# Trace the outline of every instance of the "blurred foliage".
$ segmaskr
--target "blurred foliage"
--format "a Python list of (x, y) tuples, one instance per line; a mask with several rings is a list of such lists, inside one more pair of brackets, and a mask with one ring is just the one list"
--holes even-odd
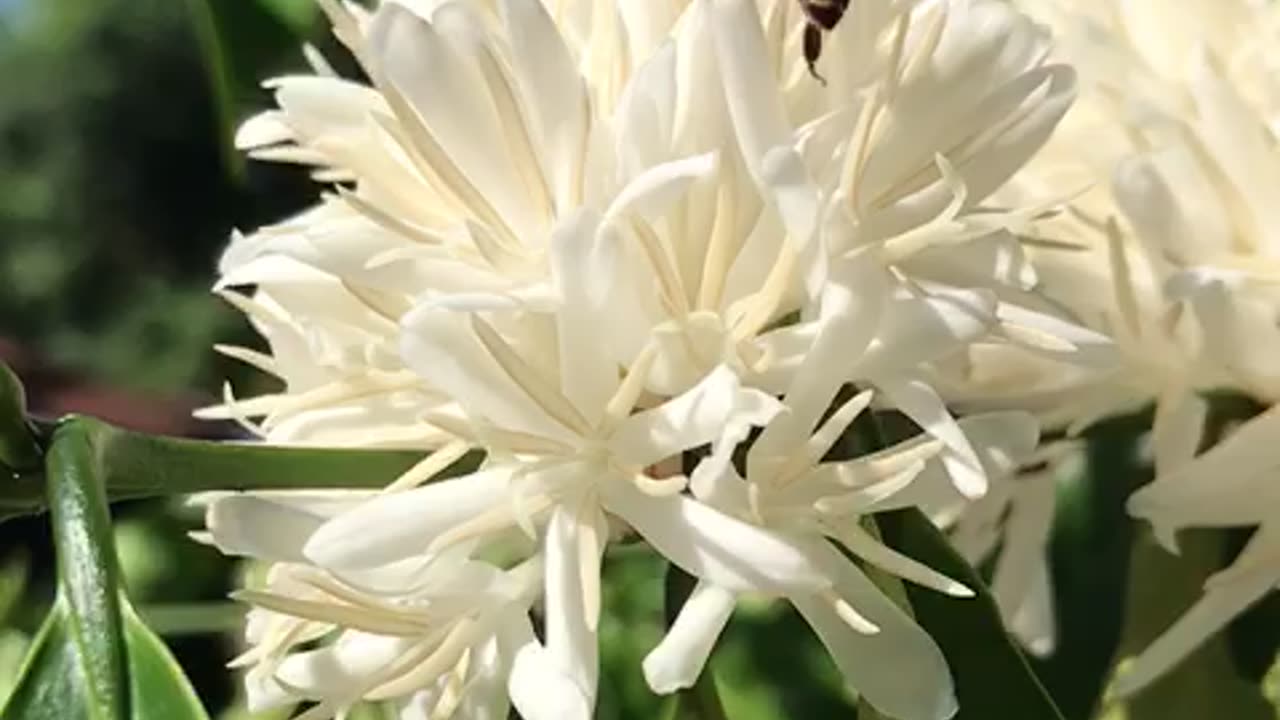
[[(0, 14), (0, 75), (6, 79), (0, 107), (0, 315), (2, 333), (58, 363), (123, 386), (159, 390), (214, 386), (227, 367), (214, 365), (210, 342), (234, 336), (243, 323), (207, 295), (217, 256), (232, 226), (254, 224), (299, 206), (310, 192), (298, 174), (257, 165), (241, 182), (221, 171), (220, 117), (187, 5), (169, 0), (42, 0), (18, 3)], [(295, 47), (278, 42), (255, 53), (260, 72), (299, 63)], [(241, 116), (267, 99), (241, 96), (233, 114)]]

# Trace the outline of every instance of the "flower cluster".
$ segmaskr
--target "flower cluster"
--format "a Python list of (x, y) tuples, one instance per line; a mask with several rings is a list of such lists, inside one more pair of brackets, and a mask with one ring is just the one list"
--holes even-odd
[[(595, 708), (602, 566), (609, 543), (635, 535), (698, 582), (668, 634), (642, 664), (649, 685), (661, 694), (692, 685), (741, 595), (784, 599), (799, 609), (857, 694), (885, 715), (903, 720), (945, 720), (957, 711), (948, 664), (931, 638), (869, 578), (870, 567), (960, 598), (973, 591), (881, 543), (863, 519), (882, 510), (917, 506), (967, 539), (975, 557), (990, 551), (1000, 533), (1032, 543), (1030, 555), (1006, 554), (996, 593), (1012, 616), (1049, 609), (1023, 606), (1024, 593), (1044, 589), (1043, 532), (1053, 484), (1018, 480), (1017, 468), (1044, 461), (1035, 417), (1015, 410), (954, 418), (945, 399), (1012, 398), (980, 381), (991, 363), (1044, 368), (1087, 379), (1116, 372), (1113, 342), (1044, 299), (1029, 249), (1070, 193), (1031, 191), (1018, 174), (1047, 142), (1075, 96), (1075, 71), (1052, 60), (1048, 32), (1001, 0), (862, 1), (825, 37), (821, 83), (803, 61), (804, 7), (792, 0), (385, 0), (375, 7), (320, 0), (336, 34), (364, 76), (343, 79), (312, 49), (312, 73), (270, 80), (278, 106), (245, 122), (236, 142), (255, 159), (306, 165), (328, 189), (314, 208), (231, 241), (216, 290), (250, 316), (270, 349), (221, 348), (283, 381), (279, 393), (226, 400), (203, 414), (235, 420), (268, 443), (413, 448), (422, 462), (383, 490), (207, 495), (208, 539), (226, 552), (270, 562), (266, 583), (239, 594), (252, 605), (243, 657), (254, 709), (308, 701), (303, 718), (331, 718), (363, 700), (390, 700), (405, 718), (504, 718), (512, 705), (529, 720), (588, 719)], [(860, 456), (832, 451), (871, 408), (910, 418), (919, 435)], [(475, 471), (445, 473), (465, 457), (483, 457)]]
[(1197, 453), (1206, 442), (1207, 392), (1235, 392), (1267, 407), (1280, 400), (1275, 358), (1280, 347), (1280, 305), (1276, 269), (1278, 219), (1270, 193), (1280, 176), (1280, 151), (1275, 134), (1280, 108), (1273, 48), (1278, 16), (1274, 4), (1241, 0), (1186, 3), (1026, 0), (1017, 3), (1055, 34), (1055, 57), (1080, 71), (1081, 94), (1049, 143), (997, 195), (1006, 203), (1053, 194), (1070, 198), (1069, 210), (1035, 223), (1036, 242), (1028, 243), (1044, 297), (1090, 327), (1113, 338), (1121, 362), (1105, 373), (987, 348), (973, 348), (948, 399), (974, 407), (1018, 407), (1036, 412), (1045, 423), (1075, 433), (1100, 419), (1155, 404), (1149, 445), (1157, 480), (1130, 498), (1130, 514), (1149, 521), (1159, 543), (1176, 553), (1178, 530), (1191, 527), (1261, 527), (1237, 562), (1207, 582), (1204, 597), (1145, 651), (1119, 680), (1117, 690), (1132, 693), (1157, 678), (1280, 581), (1270, 497), (1280, 457), (1274, 448), (1275, 410), (1257, 416), (1199, 458)]

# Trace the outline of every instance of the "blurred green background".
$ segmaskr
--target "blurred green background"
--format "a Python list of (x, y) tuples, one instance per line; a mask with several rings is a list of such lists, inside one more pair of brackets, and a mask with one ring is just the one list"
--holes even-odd
[[(230, 378), (245, 390), (262, 381), (211, 352), (213, 342), (256, 343), (241, 317), (210, 295), (217, 257), (232, 228), (250, 229), (304, 207), (317, 193), (299, 170), (242, 161), (228, 146), (235, 124), (271, 101), (258, 83), (273, 74), (303, 69), (300, 43), (311, 40), (342, 68), (343, 54), (327, 36), (311, 0), (0, 0), (0, 358), (15, 368), (27, 385), (33, 411), (50, 416), (81, 411), (149, 432), (226, 437), (231, 428), (191, 421), (190, 409), (212, 400), (222, 380)], [(1081, 475), (1062, 478), (1059, 523), (1052, 547), (1063, 643), (1059, 654), (1035, 666), (1069, 720), (1091, 718), (1115, 650), (1139, 647), (1195, 597), (1202, 578), (1234, 557), (1247, 533), (1206, 533), (1190, 540), (1189, 562), (1178, 563), (1152, 546), (1123, 514), (1124, 497), (1146, 474), (1133, 449), (1149, 418), (1137, 417), (1108, 422), (1093, 432), (1089, 463)], [(238, 652), (236, 636), (241, 610), (225, 597), (249, 569), (187, 539), (200, 519), (179, 503), (147, 502), (116, 507), (117, 539), (131, 595), (147, 620), (168, 640), (214, 718), (244, 718), (236, 678), (222, 666)], [(744, 605), (712, 660), (729, 717), (739, 720), (857, 716), (825, 654), (795, 613), (781, 605)], [(1272, 597), (1157, 688), (1145, 706), (1130, 706), (1130, 718), (1275, 718), (1257, 683), (1271, 666), (1280, 637), (1280, 603)], [(603, 669), (599, 718), (659, 718), (668, 708), (646, 690), (639, 661), (660, 635), (663, 622), (663, 566), (640, 549), (612, 548), (606, 572), (606, 614), (601, 625)], [(0, 523), (0, 699), (9, 691), (24, 649), (53, 597), (52, 556), (45, 517)], [(1111, 708), (1109, 718), (1122, 718), (1125, 708)]]

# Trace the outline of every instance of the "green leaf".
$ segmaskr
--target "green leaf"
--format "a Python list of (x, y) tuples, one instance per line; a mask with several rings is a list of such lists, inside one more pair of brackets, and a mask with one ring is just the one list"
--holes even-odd
[(7, 720), (64, 720), (71, 718), (102, 720), (112, 717), (123, 717), (132, 720), (207, 720), (206, 715), (189, 683), (163, 643), (124, 605), (124, 640), (128, 681), (128, 715), (112, 716), (92, 701), (83, 670), (85, 664), (71, 630), (72, 621), (66, 604), (58, 602), (52, 610), (29, 652), (17, 685), (0, 715)]
[[(423, 459), (425, 453), (412, 451), (296, 448), (273, 447), (258, 443), (208, 442), (153, 436), (123, 430), (92, 418), (75, 417), (64, 420), (60, 427), (75, 427), (88, 436), (100, 466), (102, 483), (110, 501), (136, 499), (217, 490), (257, 490), (345, 488), (380, 489)], [(0, 518), (42, 511), (44, 504), (38, 480), (29, 479), (0, 486)], [(468, 456), (445, 471), (455, 475), (476, 467), (479, 456)]]
[(91, 720), (182, 720), (206, 718), (204, 713), (165, 647), (146, 629), (121, 594), (110, 518), (99, 472), (102, 457), (93, 441), (93, 425), (71, 420), (54, 428), (46, 457), (46, 474), (58, 572), (58, 597), (30, 651), (15, 688), (0, 715), (7, 719), (32, 720), (71, 718)]
[(133, 720), (205, 720), (207, 716), (191, 685), (163, 642), (144, 624), (126, 602), (124, 606), (125, 636), (129, 663), (128, 668), (132, 716)]
[(95, 714), (87, 704), (81, 667), (76, 658), (76, 648), (69, 635), (62, 603), (58, 603), (50, 613), (28, 652), (17, 683), (0, 714), (5, 720), (61, 720), (65, 718), (82, 718), (97, 720), (104, 716), (99, 713)]
[(236, 126), (245, 108), (255, 105), (259, 81), (269, 72), (277, 70), (282, 57), (298, 51), (316, 16), (317, 5), (309, 0), (188, 0), (191, 16), (206, 58), (206, 65), (217, 102), (227, 167), (238, 176), (243, 170), (243, 161), (233, 142)]
[[(41, 456), (37, 441), (25, 417), (26, 403), (25, 391), (20, 381), (8, 366), (0, 361), (0, 469), (8, 468), (13, 474), (39, 468)], [(4, 477), (0, 476), (0, 481), (6, 481)]]
[(940, 646), (950, 665), (955, 681), (960, 710), (955, 720), (990, 720), (994, 718), (1015, 718), (1019, 720), (1064, 720), (1062, 715), (1003, 626), (996, 604), (976, 573), (954, 550), (947, 539), (916, 509), (879, 514), (875, 517), (882, 536), (889, 545), (939, 571), (965, 583), (979, 594), (976, 598), (958, 599), (912, 584), (905, 585), (916, 619)]

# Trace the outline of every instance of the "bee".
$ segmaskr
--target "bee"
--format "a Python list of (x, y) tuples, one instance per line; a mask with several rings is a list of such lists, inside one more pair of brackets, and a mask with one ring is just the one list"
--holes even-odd
[(805, 17), (806, 24), (803, 36), (803, 52), (810, 74), (825, 86), (826, 81), (816, 69), (816, 63), (821, 56), (824, 34), (834, 29), (848, 10), (850, 0), (798, 0)]

